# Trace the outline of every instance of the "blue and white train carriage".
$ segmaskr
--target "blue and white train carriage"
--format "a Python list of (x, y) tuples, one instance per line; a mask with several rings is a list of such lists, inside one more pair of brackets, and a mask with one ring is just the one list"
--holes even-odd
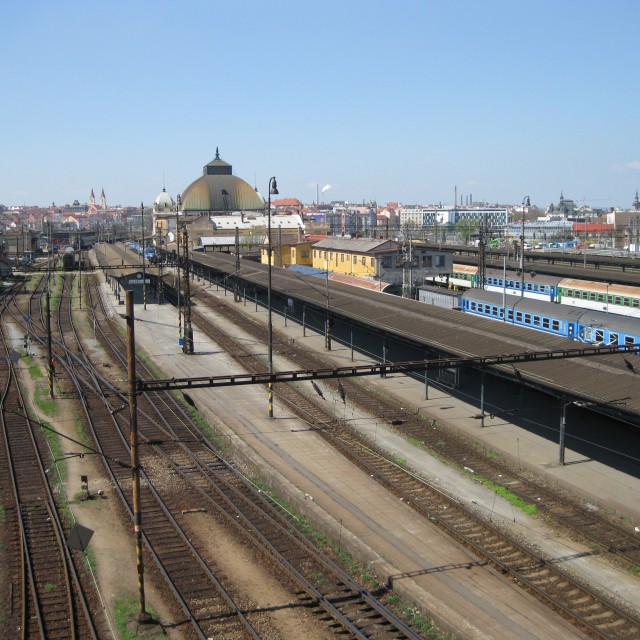
[(471, 289), (462, 294), (461, 309), (465, 312), (565, 337), (585, 343), (613, 346), (619, 345), (628, 346), (640, 344), (640, 318), (631, 317), (540, 301), (520, 296), (514, 296), (478, 289)]

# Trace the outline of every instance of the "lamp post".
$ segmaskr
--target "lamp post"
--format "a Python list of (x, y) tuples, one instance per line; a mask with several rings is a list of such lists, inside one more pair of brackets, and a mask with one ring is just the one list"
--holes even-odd
[[(273, 373), (273, 336), (272, 313), (272, 250), (271, 227), (271, 195), (275, 195), (279, 194), (275, 177), (271, 177), (269, 181), (267, 213), (268, 222), (267, 237), (268, 277), (267, 307), (268, 309), (268, 361), (269, 373)], [(273, 394), (272, 383), (268, 382), (268, 401), (269, 417), (273, 419)]]
[(520, 255), (521, 283), (521, 296), (524, 296), (525, 281), (524, 264), (524, 252), (525, 230), (525, 207), (530, 207), (530, 200), (529, 196), (525, 196), (522, 203), (522, 228), (521, 232)]
[(146, 312), (146, 272), (145, 255), (146, 251), (145, 246), (144, 214), (144, 205), (141, 201), (141, 233), (142, 255), (143, 279), (143, 307)]
[(181, 205), (181, 197), (178, 193), (176, 200), (176, 232), (175, 236), (176, 242), (176, 270), (177, 292), (178, 329), (179, 337), (179, 343), (182, 337), (181, 301), (180, 269), (180, 249), (179, 226), (179, 208)]

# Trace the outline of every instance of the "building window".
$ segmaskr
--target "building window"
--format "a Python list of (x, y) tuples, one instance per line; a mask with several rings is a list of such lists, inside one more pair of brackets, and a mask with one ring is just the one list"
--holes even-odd
[(345, 258), (344, 254), (340, 254), (341, 262), (344, 262), (344, 258)]

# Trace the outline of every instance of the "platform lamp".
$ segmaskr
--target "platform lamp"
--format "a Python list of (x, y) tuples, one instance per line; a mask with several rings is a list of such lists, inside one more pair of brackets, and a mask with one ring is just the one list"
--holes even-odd
[(530, 196), (525, 196), (522, 202), (522, 230), (521, 234), (520, 255), (521, 283), (521, 296), (524, 296), (525, 283), (524, 260), (524, 252), (525, 230), (525, 207), (530, 208)]
[[(272, 313), (272, 250), (271, 227), (271, 195), (277, 195), (279, 194), (275, 177), (271, 177), (269, 181), (267, 212), (268, 223), (267, 234), (268, 279), (267, 303), (268, 317), (268, 361), (269, 373), (273, 373), (273, 336)], [(269, 417), (273, 419), (273, 391), (271, 380), (268, 384), (268, 395)]]
[(180, 269), (180, 249), (179, 226), (179, 209), (182, 204), (180, 194), (178, 194), (176, 200), (176, 272), (177, 294), (178, 327), (178, 333), (179, 343), (181, 342), (182, 338), (181, 298)]

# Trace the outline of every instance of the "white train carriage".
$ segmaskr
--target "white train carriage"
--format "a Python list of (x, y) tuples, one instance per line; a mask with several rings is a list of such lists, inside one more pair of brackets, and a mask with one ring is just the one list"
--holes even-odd
[(594, 282), (577, 279), (564, 278), (559, 281), (557, 291), (558, 301), (563, 305), (571, 306), (614, 314), (640, 318), (640, 288), (628, 285), (610, 284), (603, 282)]

